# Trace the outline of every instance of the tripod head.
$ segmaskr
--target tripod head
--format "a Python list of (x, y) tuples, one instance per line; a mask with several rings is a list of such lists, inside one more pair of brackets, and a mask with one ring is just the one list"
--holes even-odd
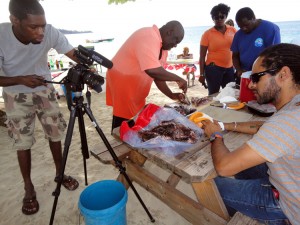
[[(113, 63), (109, 60), (103, 56), (96, 52), (88, 49), (80, 45), (79, 45), (77, 49), (74, 53), (74, 56), (81, 62), (70, 68), (67, 74), (60, 82), (46, 81), (43, 82), (50, 83), (55, 83), (64, 84), (66, 91), (66, 95), (69, 111), (72, 105), (73, 95), (78, 98), (82, 96), (81, 93), (84, 88), (85, 83), (86, 84), (98, 93), (102, 92), (102, 86), (104, 83), (104, 78), (98, 74), (94, 73), (95, 71), (89, 67), (95, 62), (95, 61), (101, 65), (109, 69), (113, 68)], [(91, 102), (90, 100), (91, 94), (88, 90), (87, 94), (87, 98), (89, 105)]]

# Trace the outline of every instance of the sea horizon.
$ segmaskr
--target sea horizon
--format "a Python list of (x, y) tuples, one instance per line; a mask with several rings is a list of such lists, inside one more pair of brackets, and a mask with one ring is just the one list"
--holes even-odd
[[(94, 51), (95, 51), (107, 58), (111, 60), (121, 46), (132, 33), (118, 33), (118, 35), (113, 35), (106, 31), (101, 31), (101, 29), (97, 31), (90, 33), (66, 34), (66, 36), (70, 42), (74, 47), (81, 45), (87, 47), (94, 47)], [(200, 40), (203, 33), (208, 29), (214, 25), (210, 26), (194, 26), (184, 27), (185, 31), (185, 36), (181, 43), (178, 44), (177, 47), (170, 50), (170, 53), (176, 54), (181, 54), (184, 47), (189, 47), (190, 51), (194, 55), (194, 59), (199, 60)], [(279, 26), (281, 33), (281, 43), (291, 43), (292, 40), (297, 38), (300, 39), (300, 19), (295, 21), (289, 21), (273, 22)], [(86, 41), (87, 39), (92, 40), (109, 39), (113, 38), (113, 41), (105, 41), (97, 43), (87, 43)], [(235, 23), (235, 27), (238, 28)]]

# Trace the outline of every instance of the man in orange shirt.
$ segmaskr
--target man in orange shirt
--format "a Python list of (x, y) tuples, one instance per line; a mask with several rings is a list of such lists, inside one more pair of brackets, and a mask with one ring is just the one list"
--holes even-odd
[(134, 32), (121, 47), (112, 60), (114, 65), (112, 69), (108, 70), (106, 81), (106, 104), (113, 107), (113, 114), (112, 129), (120, 126), (122, 122), (131, 118), (137, 114), (146, 104), (146, 98), (149, 93), (153, 80), (160, 91), (173, 100), (184, 100), (184, 93), (173, 93), (166, 84), (166, 81), (172, 81), (177, 82), (178, 86), (185, 93), (187, 90), (187, 82), (182, 78), (165, 70), (162, 65), (166, 62), (167, 55), (167, 51), (176, 46), (181, 42), (184, 36), (184, 29), (180, 22), (176, 21), (170, 21), (159, 29), (155, 24), (151, 27), (144, 27)]

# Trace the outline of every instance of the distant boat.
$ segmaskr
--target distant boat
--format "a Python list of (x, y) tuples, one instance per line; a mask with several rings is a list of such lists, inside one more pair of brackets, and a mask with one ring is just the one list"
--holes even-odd
[(86, 43), (93, 43), (106, 42), (104, 41), (110, 42), (114, 40), (114, 38), (106, 38), (108, 39), (104, 39), (92, 40), (86, 39)]

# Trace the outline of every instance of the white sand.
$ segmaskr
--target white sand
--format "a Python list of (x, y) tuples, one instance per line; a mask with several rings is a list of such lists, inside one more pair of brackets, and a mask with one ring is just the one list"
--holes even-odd
[[(10, 225), (49, 224), (54, 198), (52, 194), (56, 187), (56, 183), (53, 181), (55, 174), (54, 164), (48, 144), (44, 137), (39, 121), (36, 128), (35, 135), (37, 141), (32, 148), (32, 178), (35, 188), (40, 206), (39, 212), (29, 217), (21, 213), (22, 201), (24, 194), (23, 183), (18, 164), (16, 153), (11, 148), (11, 144), (5, 127), (0, 127), (1, 148), (0, 157), (1, 184), (0, 185), (0, 224)], [(84, 224), (83, 219), (80, 215), (78, 207), (78, 201), (80, 193), (86, 188), (84, 183), (83, 160), (80, 147), (80, 140), (78, 128), (76, 119), (76, 123), (66, 165), (66, 174), (71, 175), (77, 179), (80, 184), (78, 189), (72, 192), (62, 187), (57, 206), (55, 217), (54, 224), (59, 225), (63, 225)], [(137, 184), (133, 183), (144, 202), (155, 219), (157, 224), (172, 225), (191, 224), (151, 194)], [(92, 93), (92, 111), (98, 123), (108, 139), (112, 138), (110, 134), (112, 109), (105, 104), (105, 92), (100, 93)], [(89, 184), (102, 180), (117, 178), (119, 171), (111, 165), (105, 165), (91, 155), (87, 162), (87, 171)], [(128, 190), (127, 214), (128, 225), (139, 224), (152, 224), (144, 210), (131, 189)], [(84, 115), (88, 144), (90, 149), (98, 143), (103, 142), (92, 125), (87, 115)], [(173, 101), (166, 97), (153, 85), (152, 89), (147, 101), (159, 105), (164, 105)], [(203, 97), (208, 92), (195, 80), (196, 86), (188, 89), (188, 97)], [(64, 96), (59, 100), (66, 122), (69, 118), (69, 112), (66, 106), (66, 102)], [(177, 89), (175, 84), (171, 86), (173, 90)], [(4, 109), (3, 104), (0, 103), (0, 109)]]

